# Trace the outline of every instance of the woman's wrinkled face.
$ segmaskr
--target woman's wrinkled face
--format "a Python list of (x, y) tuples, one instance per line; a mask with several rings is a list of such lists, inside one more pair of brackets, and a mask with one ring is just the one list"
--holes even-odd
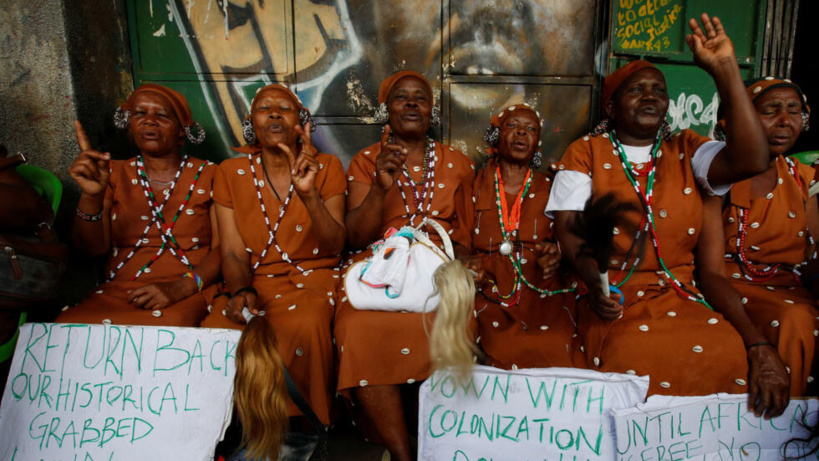
[(408, 76), (400, 79), (393, 86), (387, 98), (387, 104), (389, 115), (389, 122), (392, 130), (399, 135), (423, 135), (429, 130), (432, 104), (432, 98), (425, 83), (416, 77)]
[(757, 111), (768, 142), (771, 157), (775, 157), (786, 153), (794, 145), (802, 131), (803, 124), (802, 111), (802, 102), (799, 95), (793, 88), (782, 87), (771, 89), (755, 100), (754, 105)]
[(644, 68), (637, 72), (622, 83), (606, 106), (607, 115), (613, 122), (618, 133), (625, 133), (632, 137), (645, 138), (653, 138), (665, 119), (669, 104), (669, 99), (664, 76), (659, 70), (652, 68)]
[(134, 97), (129, 120), (129, 130), (139, 150), (146, 155), (160, 156), (178, 152), (178, 147), (184, 143), (185, 134), (169, 100), (160, 94), (149, 92), (140, 92)]
[(294, 146), (299, 136), (294, 128), (300, 123), (298, 106), (288, 93), (281, 89), (273, 88), (264, 91), (256, 96), (251, 111), (252, 123), (258, 140), (262, 147), (271, 148), (280, 143), (290, 146)]
[(500, 134), (498, 144), (498, 151), (502, 161), (507, 161), (520, 164), (528, 164), (537, 149), (540, 135), (540, 122), (536, 114), (529, 110), (515, 110), (504, 119), (500, 127)]

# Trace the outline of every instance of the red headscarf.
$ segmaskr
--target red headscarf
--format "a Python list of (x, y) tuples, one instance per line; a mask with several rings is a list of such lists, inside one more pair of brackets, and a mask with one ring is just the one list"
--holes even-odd
[(616, 91), (628, 78), (642, 69), (649, 68), (658, 69), (651, 63), (644, 60), (637, 60), (630, 62), (626, 65), (616, 70), (606, 77), (603, 84), (601, 103), (604, 108)]
[[(518, 104), (509, 106), (502, 111), (492, 116), (490, 120), (490, 130), (495, 128), (499, 129), (507, 118), (512, 115), (514, 111), (528, 111), (535, 115), (538, 121), (539, 132), (541, 128), (542, 120), (539, 113), (534, 109), (525, 103)], [(486, 150), (486, 155), (493, 157), (498, 153), (497, 146), (495, 145), (490, 145)]]
[[(151, 93), (159, 95), (165, 98), (171, 105), (177, 119), (186, 131), (186, 134), (197, 124), (194, 122), (190, 108), (186, 99), (182, 94), (170, 88), (156, 84), (149, 83), (139, 86), (135, 90), (124, 104), (119, 108), (123, 111), (131, 111), (133, 108), (133, 103), (137, 95), (143, 93)], [(184, 139), (180, 139), (180, 145), (184, 145)], [(202, 130), (201, 125), (198, 130)]]
[(419, 73), (412, 71), (400, 71), (388, 77), (381, 83), (378, 94), (378, 104), (386, 103), (389, 94), (394, 85), (401, 79), (405, 77), (414, 77), (420, 79), (425, 85), (431, 97), (433, 94), (431, 87), (427, 79)]

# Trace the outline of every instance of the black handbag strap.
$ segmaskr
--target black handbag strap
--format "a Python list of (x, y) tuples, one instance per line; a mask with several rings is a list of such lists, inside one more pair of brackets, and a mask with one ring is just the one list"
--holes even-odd
[(308, 420), (316, 431), (320, 440), (325, 440), (327, 436), (327, 428), (320, 420), (309, 405), (304, 398), (286, 367), (282, 365), (285, 382), (288, 394), (292, 401)]

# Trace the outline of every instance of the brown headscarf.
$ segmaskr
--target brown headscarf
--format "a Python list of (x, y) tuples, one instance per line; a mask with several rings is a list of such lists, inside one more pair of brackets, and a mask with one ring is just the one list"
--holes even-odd
[[(201, 126), (193, 120), (190, 108), (186, 99), (182, 94), (170, 88), (157, 84), (149, 83), (138, 86), (128, 99), (118, 110), (115, 119), (123, 112), (130, 112), (133, 108), (133, 103), (137, 95), (143, 93), (151, 93), (159, 95), (165, 98), (171, 105), (175, 115), (184, 130), (188, 139), (195, 144), (201, 143), (204, 139), (204, 131)], [(194, 136), (191, 131), (194, 127), (198, 128), (199, 136)], [(184, 139), (180, 139), (180, 145), (184, 145)]]
[(647, 68), (651, 68), (658, 69), (651, 63), (644, 60), (638, 60), (627, 63), (628, 64), (616, 70), (606, 77), (603, 84), (601, 103), (604, 108), (616, 91), (629, 77), (641, 70)]
[[(297, 107), (299, 112), (300, 123), (304, 124), (306, 122), (301, 118), (302, 111), (306, 111), (308, 120), (311, 124), (311, 131), (315, 131), (315, 126), (312, 122), (309, 109), (304, 105), (295, 93), (285, 86), (280, 84), (270, 84), (258, 89), (255, 94), (250, 106), (250, 113), (245, 117), (245, 121), (251, 119), (253, 105), (257, 97), (265, 91), (270, 90), (279, 90), (286, 93)], [(260, 144), (257, 139), (255, 143), (233, 148), (234, 151), (245, 154), (251, 154), (260, 150)]]
[(378, 104), (386, 103), (389, 94), (394, 85), (401, 79), (405, 77), (414, 77), (420, 79), (425, 85), (431, 97), (433, 94), (431, 87), (427, 79), (418, 72), (410, 71), (400, 71), (388, 77), (381, 83), (378, 94)]
[(486, 156), (493, 157), (499, 153), (497, 147), (500, 128), (506, 119), (515, 111), (529, 111), (537, 117), (539, 128), (539, 135), (542, 128), (542, 120), (539, 113), (535, 109), (524, 103), (509, 106), (500, 112), (492, 116), (490, 120), (490, 125), (485, 134), (485, 140), (489, 146), (486, 150)]

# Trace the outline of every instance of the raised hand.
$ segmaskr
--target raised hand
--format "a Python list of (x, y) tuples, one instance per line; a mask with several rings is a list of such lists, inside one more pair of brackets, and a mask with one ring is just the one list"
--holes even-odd
[(289, 147), (284, 144), (278, 144), (278, 146), (287, 156), (290, 164), (291, 172), (291, 181), (297, 193), (301, 196), (317, 193), (315, 186), (315, 182), (319, 169), (319, 163), (315, 157), (311, 141), (311, 126), (308, 122), (303, 129), (299, 124), (295, 128), (296, 132), (301, 140), (301, 149), (297, 156), (293, 153)]
[(388, 123), (384, 128), (381, 138), (381, 151), (376, 160), (376, 183), (385, 191), (392, 187), (402, 170), (407, 157), (407, 149), (397, 144), (389, 144), (391, 129)]
[(103, 195), (108, 184), (110, 154), (100, 152), (91, 148), (88, 138), (80, 122), (75, 119), (75, 126), (76, 134), (81, 152), (69, 168), (69, 175), (76, 181), (83, 193), (94, 196), (99, 196)]
[(720, 20), (716, 17), (710, 18), (706, 12), (700, 16), (705, 32), (700, 27), (696, 19), (689, 19), (689, 25), (693, 33), (686, 35), (686, 41), (694, 56), (694, 61), (697, 65), (713, 75), (720, 64), (729, 62), (735, 64), (736, 58), (732, 42), (726, 33)]
[(535, 253), (538, 265), (543, 269), (543, 279), (545, 280), (553, 276), (556, 272), (560, 264), (561, 254), (559, 247), (555, 242), (543, 242), (535, 245)]

